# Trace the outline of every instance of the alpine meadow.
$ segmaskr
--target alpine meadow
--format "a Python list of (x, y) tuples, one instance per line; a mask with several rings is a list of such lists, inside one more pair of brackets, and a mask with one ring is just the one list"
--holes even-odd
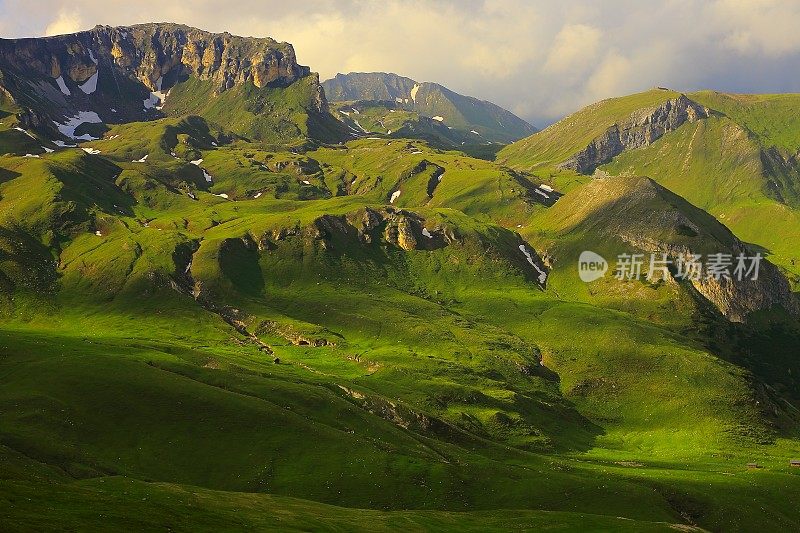
[(800, 94), (747, 94), (659, 87), (603, 99), (538, 128), (510, 110), (439, 84), (385, 72), (343, 72), (326, 80), (298, 61), (293, 45), (266, 37), (241, 37), (173, 23), (141, 23), (42, 37), (0, 39), (0, 531), (798, 531), (800, 521)]

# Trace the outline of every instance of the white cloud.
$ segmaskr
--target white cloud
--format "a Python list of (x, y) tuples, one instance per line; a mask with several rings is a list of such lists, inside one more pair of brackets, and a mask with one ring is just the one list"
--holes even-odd
[(76, 32), (82, 29), (82, 23), (80, 15), (74, 11), (69, 11), (62, 9), (59, 13), (56, 19), (51, 22), (45, 29), (44, 34), (47, 36), (59, 35)]
[(556, 36), (552, 47), (543, 68), (549, 72), (561, 74), (569, 72), (583, 72), (592, 62), (596, 56), (602, 34), (601, 30), (586, 24), (566, 24)]

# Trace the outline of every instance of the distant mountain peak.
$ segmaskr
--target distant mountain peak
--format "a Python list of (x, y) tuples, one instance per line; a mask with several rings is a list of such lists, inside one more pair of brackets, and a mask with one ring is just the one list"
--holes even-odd
[(468, 132), (475, 131), (487, 141), (506, 143), (525, 137), (537, 131), (532, 125), (508, 111), (490, 102), (459, 94), (437, 83), (429, 82), (419, 82), (410, 78), (391, 73), (379, 72), (359, 73), (338, 74), (333, 78), (322, 82), (327, 98), (333, 102), (360, 101), (391, 102), (402, 109), (415, 112), (424, 117), (433, 118), (451, 127)]

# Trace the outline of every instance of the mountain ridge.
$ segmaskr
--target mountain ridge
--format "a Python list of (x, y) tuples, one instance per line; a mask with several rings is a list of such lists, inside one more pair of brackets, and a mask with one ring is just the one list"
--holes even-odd
[(358, 73), (338, 74), (333, 78), (322, 82), (330, 102), (362, 101), (383, 102), (391, 102), (400, 109), (417, 112), (423, 116), (440, 121), (444, 125), (481, 135), (492, 141), (506, 143), (523, 137), (537, 131), (534, 127), (512, 113), (489, 101), (459, 94), (438, 83), (430, 82), (420, 82), (393, 73), (374, 72), (370, 73)]

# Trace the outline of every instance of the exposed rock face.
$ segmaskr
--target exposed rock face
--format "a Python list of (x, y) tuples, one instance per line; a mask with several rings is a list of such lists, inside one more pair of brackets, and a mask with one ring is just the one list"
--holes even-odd
[(602, 135), (596, 138), (584, 149), (559, 165), (559, 168), (574, 170), (584, 174), (591, 174), (597, 166), (609, 162), (612, 158), (625, 150), (638, 148), (651, 144), (666, 133), (674, 130), (687, 122), (692, 122), (709, 116), (709, 110), (689, 99), (684, 94), (677, 98), (669, 100), (654, 108), (635, 111), (623, 124), (614, 124)]
[(158, 90), (158, 79), (175, 79), (186, 74), (213, 81), (220, 92), (237, 84), (251, 81), (258, 87), (274, 84), (286, 85), (311, 73), (308, 67), (298, 65), (292, 46), (269, 38), (242, 38), (225, 33), (216, 34), (177, 24), (143, 24), (126, 27), (98, 26), (91, 30), (72, 34), (50, 37), (7, 40), (0, 38), (0, 65), (22, 72), (34, 72), (48, 78), (68, 77), (78, 83), (83, 83), (94, 75), (101, 67), (112, 67), (119, 73), (136, 78), (152, 90)]

